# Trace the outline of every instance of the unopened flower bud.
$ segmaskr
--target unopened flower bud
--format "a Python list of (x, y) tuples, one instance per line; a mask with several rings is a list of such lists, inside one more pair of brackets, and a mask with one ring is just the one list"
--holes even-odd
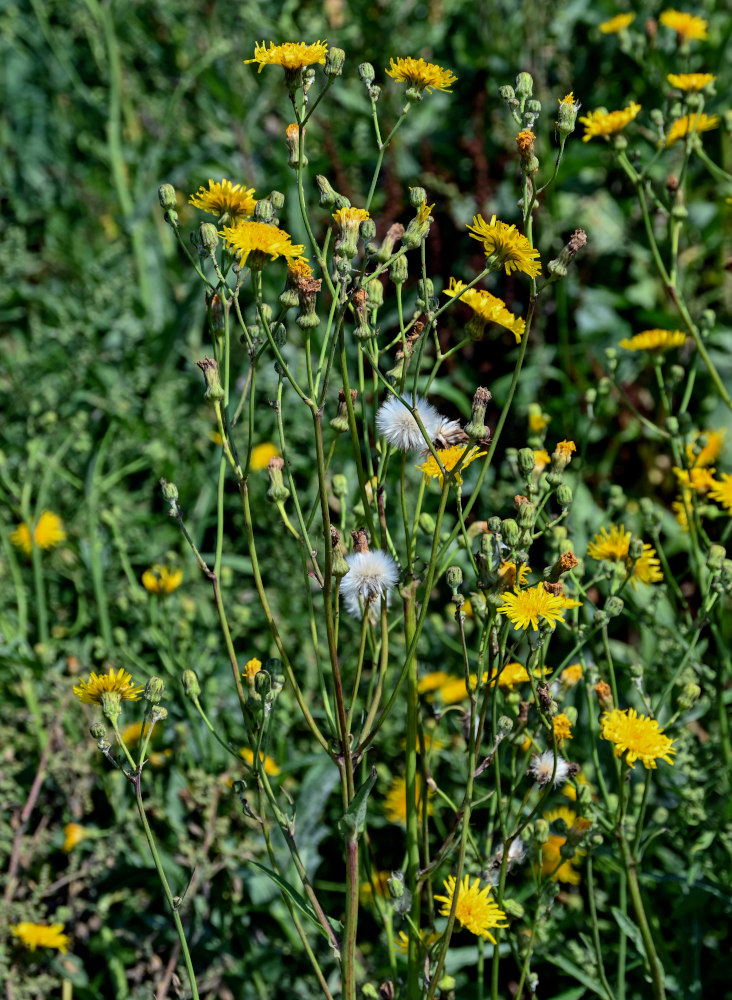
[(456, 593), (462, 584), (463, 580), (463, 574), (461, 568), (455, 565), (448, 567), (446, 574), (446, 580), (453, 593)]
[(290, 497), (290, 489), (284, 484), (283, 477), (283, 472), (285, 463), (283, 458), (279, 456), (274, 456), (268, 461), (267, 470), (270, 481), (270, 485), (267, 491), (267, 499), (274, 503), (283, 503)]
[(602, 710), (609, 712), (613, 710), (614, 706), (611, 688), (607, 683), (601, 681), (594, 687), (598, 700), (599, 705)]
[(196, 362), (204, 377), (206, 385), (206, 390), (204, 398), (212, 402), (223, 401), (225, 397), (225, 393), (220, 381), (217, 361), (207, 356), (203, 360)]
[(163, 499), (171, 505), (171, 513), (175, 513), (176, 508), (179, 495), (178, 489), (175, 483), (169, 482), (162, 477), (159, 482)]
[(726, 551), (724, 547), (717, 544), (711, 546), (707, 556), (707, 565), (710, 570), (715, 571), (719, 571), (722, 567), (726, 555)]
[(104, 740), (106, 737), (106, 728), (103, 724), (99, 723), (95, 723), (90, 726), (90, 733), (93, 738), (100, 741)]
[(534, 826), (534, 839), (537, 844), (542, 845), (548, 842), (550, 833), (549, 824), (545, 819), (541, 818), (535, 821)]
[(186, 669), (182, 675), (182, 680), (185, 693), (187, 697), (196, 698), (200, 695), (201, 689), (199, 681), (195, 672), (191, 669)]
[(525, 99), (531, 97), (533, 90), (533, 79), (530, 73), (526, 72), (521, 72), (516, 76), (515, 86), (516, 96), (520, 99)]
[(518, 451), (517, 456), (518, 466), (520, 471), (524, 477), (528, 477), (535, 468), (535, 458), (533, 449), (527, 448), (523, 448)]
[(683, 691), (678, 698), (679, 708), (684, 711), (688, 711), (697, 701), (701, 695), (701, 690), (700, 686), (692, 682), (685, 684)]
[(525, 913), (525, 909), (521, 903), (516, 900), (503, 898), (501, 905), (506, 914), (512, 918), (520, 920), (524, 918)]
[[(339, 399), (337, 415), (330, 421), (330, 426), (336, 431), (340, 433), (346, 432), (349, 428), (348, 410), (344, 389), (339, 389)], [(358, 395), (357, 390), (350, 390), (352, 403), (355, 403)]]
[(436, 524), (433, 516), (427, 512), (422, 512), (419, 517), (419, 521), (418, 521), (420, 529), (429, 537), (434, 537), (436, 526)]
[[(288, 165), (295, 170), (300, 164), (300, 128), (297, 123), (293, 123), (287, 126), (285, 139), (288, 151)], [(307, 166), (308, 162), (307, 158), (304, 154), (304, 129), (302, 130), (303, 140), (303, 144), (302, 167)]]
[(302, 329), (310, 330), (319, 325), (320, 319), (316, 313), (317, 295), (321, 291), (322, 280), (309, 277), (302, 277), (298, 283), (298, 293), (300, 312), (296, 319), (297, 324)]
[(619, 597), (614, 595), (609, 597), (605, 605), (605, 613), (611, 618), (617, 617), (622, 613), (624, 606), (624, 601)]
[(267, 224), (272, 224), (275, 214), (274, 207), (268, 198), (258, 199), (255, 205), (254, 214), (255, 221)]
[(523, 529), (528, 529), (533, 528), (536, 517), (536, 509), (533, 503), (527, 501), (520, 504), (517, 512), (518, 516), (517, 519), (519, 526)]
[(152, 725), (165, 721), (168, 716), (168, 709), (162, 706), (155, 705), (151, 713), (151, 721)]
[(644, 544), (641, 538), (636, 537), (632, 537), (629, 544), (628, 551), (628, 556), (631, 561), (634, 562), (641, 558), (644, 552)]
[(393, 261), (389, 269), (389, 276), (391, 281), (397, 285), (402, 285), (406, 281), (408, 274), (408, 263), (405, 255), (403, 254)]
[(501, 522), (500, 531), (503, 542), (512, 550), (518, 543), (520, 535), (520, 530), (516, 521), (512, 519), (505, 519)]
[(571, 488), (563, 483), (558, 486), (556, 495), (558, 502), (563, 509), (564, 510), (568, 509), (571, 505), (573, 501), (573, 493)]
[(159, 704), (162, 698), (164, 690), (164, 681), (157, 676), (153, 676), (148, 680), (144, 690), (144, 698), (150, 704), (155, 705)]
[(471, 419), (465, 426), (465, 432), (469, 438), (476, 439), (485, 438), (489, 432), (484, 421), (487, 406), (492, 397), (490, 391), (484, 387), (478, 387), (473, 398), (471, 410)]
[(417, 186), (409, 189), (410, 193), (409, 197), (410, 205), (415, 208), (419, 208), (426, 200), (426, 190), (422, 187)]
[(370, 218), (362, 221), (359, 228), (359, 234), (361, 239), (365, 242), (373, 240), (376, 234), (376, 223)]
[(210, 255), (215, 249), (219, 242), (219, 237), (215, 224), (204, 222), (199, 225), (199, 238), (198, 242), (199, 252), (202, 255)]
[(503, 739), (511, 733), (514, 727), (514, 721), (510, 718), (503, 715), (499, 717), (497, 724), (497, 736), (501, 739)]
[(373, 65), (368, 62), (362, 62), (358, 68), (358, 74), (361, 81), (365, 83), (371, 83), (375, 77), (375, 71)]
[(566, 277), (568, 266), (577, 253), (587, 244), (587, 237), (584, 229), (577, 229), (573, 233), (566, 245), (562, 249), (558, 257), (552, 260), (547, 264), (547, 268), (551, 274), (557, 277)]
[(498, 88), (498, 93), (503, 100), (507, 102), (514, 102), (516, 99), (516, 95), (513, 86), (509, 85), (503, 85)]
[(165, 183), (159, 186), (158, 193), (160, 206), (165, 210), (176, 209), (176, 198), (174, 186), (168, 183)]
[(345, 61), (345, 54), (344, 50), (336, 47), (328, 48), (324, 70), (327, 77), (332, 78), (338, 77), (342, 75), (343, 66)]

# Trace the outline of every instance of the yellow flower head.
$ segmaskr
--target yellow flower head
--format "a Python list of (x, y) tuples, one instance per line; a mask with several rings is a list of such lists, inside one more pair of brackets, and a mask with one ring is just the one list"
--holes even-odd
[(583, 678), (583, 669), (581, 664), (577, 663), (578, 664), (573, 664), (564, 669), (559, 676), (560, 682), (566, 687), (573, 687)]
[(53, 512), (46, 510), (41, 513), (32, 535), (29, 527), (24, 521), (11, 533), (10, 538), (13, 545), (29, 555), (34, 544), (41, 549), (48, 550), (55, 547), (65, 540), (67, 536), (61, 518)]
[(570, 858), (562, 860), (561, 849), (568, 840), (565, 836), (550, 834), (548, 841), (541, 846), (541, 873), (543, 877), (550, 876), (551, 881), (555, 882), (560, 881), (573, 885), (578, 885), (580, 881), (580, 874), (575, 865), (584, 852), (580, 851), (575, 851), (574, 855)]
[(272, 442), (265, 442), (255, 446), (252, 450), (249, 469), (252, 471), (258, 471), (266, 469), (271, 458), (280, 456), (280, 452), (277, 446)]
[(680, 486), (683, 490), (693, 489), (696, 493), (705, 493), (715, 485), (715, 480), (714, 478), (715, 468), (695, 466), (688, 470), (677, 467), (673, 467), (673, 471), (679, 482)]
[(580, 122), (585, 125), (585, 133), (583, 137), (584, 143), (597, 136), (610, 136), (623, 130), (637, 115), (641, 109), (640, 105), (632, 101), (625, 109), (609, 112), (604, 109), (599, 109), (579, 118)]
[(189, 203), (202, 210), (220, 217), (227, 215), (232, 222), (236, 220), (249, 217), (253, 215), (256, 203), (254, 188), (247, 189), (226, 179), (216, 182), (209, 178), (209, 191), (202, 185), (196, 193), (189, 198)]
[(588, 546), (588, 555), (599, 561), (619, 561), (627, 558), (631, 537), (631, 532), (625, 530), (623, 525), (611, 524), (609, 530), (604, 527), (594, 537), (592, 541)]
[(265, 43), (255, 43), (255, 53), (253, 58), (243, 61), (247, 64), (255, 62), (259, 64), (258, 70), (260, 74), (265, 65), (279, 65), (287, 72), (293, 73), (313, 64), (325, 64), (327, 51), (327, 41), (320, 41), (310, 44), (302, 42), (288, 42), (276, 46), (270, 41), (268, 50)]
[(696, 92), (700, 91), (711, 83), (717, 79), (715, 75), (708, 73), (687, 73), (683, 74), (667, 74), (667, 78), (671, 85), (676, 88), (685, 92)]
[(620, 341), (620, 346), (630, 351), (648, 350), (665, 351), (682, 346), (689, 338), (681, 331), (677, 330), (671, 331), (657, 328), (644, 331), (629, 339), (625, 338)]
[(181, 569), (172, 570), (165, 566), (156, 564), (142, 574), (142, 584), (148, 592), (161, 596), (168, 595), (178, 588), (182, 584), (183, 574)]
[[(398, 776), (393, 779), (384, 799), (383, 808), (386, 819), (391, 823), (406, 826), (407, 800), (406, 782), (404, 777)], [(421, 776), (417, 773), (415, 781), (416, 798), (418, 808), (421, 813)], [(432, 804), (427, 800), (427, 812), (430, 816), (433, 811)]]
[(246, 263), (253, 269), (261, 270), (268, 255), (272, 261), (280, 256), (284, 257), (287, 263), (303, 256), (304, 246), (292, 244), (290, 235), (277, 227), (254, 221), (244, 220), (233, 226), (224, 228), (221, 234), (230, 248), (238, 254), (242, 265)]
[(543, 411), (539, 404), (533, 403), (529, 405), (528, 418), (528, 425), (529, 431), (533, 434), (540, 434), (550, 423), (551, 417)]
[[(469, 877), (466, 873), (457, 891), (457, 899), (455, 907), (455, 915), (458, 922), (466, 929), (476, 936), (487, 938), (496, 946), (496, 941), (491, 932), (492, 929), (501, 929), (508, 926), (505, 912), (490, 898), (492, 886), (488, 885), (481, 890), (480, 879), (476, 877), (471, 886)], [(439, 913), (443, 916), (449, 916), (456, 892), (456, 878), (450, 875), (443, 883), (447, 895), (435, 895), (434, 900), (443, 904)]]
[(646, 769), (656, 769), (656, 758), (674, 764), (669, 755), (675, 753), (672, 740), (663, 734), (656, 720), (646, 716), (639, 716), (634, 708), (622, 710), (616, 708), (603, 714), (601, 721), (601, 737), (615, 744), (613, 751), (615, 757), (619, 757), (627, 751), (626, 761), (630, 767), (634, 768), (635, 761), (640, 759)]
[(534, 587), (521, 590), (515, 588), (513, 593), (507, 592), (500, 595), (503, 603), (498, 609), (499, 614), (505, 614), (515, 627), (521, 629), (528, 629), (530, 624), (535, 631), (539, 626), (539, 619), (543, 618), (553, 630), (557, 621), (565, 622), (562, 614), (563, 608), (563, 598), (548, 592), (541, 583)]
[(92, 671), (88, 681), (82, 681), (72, 688), (74, 692), (83, 704), (102, 704), (103, 697), (108, 694), (117, 694), (121, 700), (139, 700), (141, 694), (144, 690), (144, 686), (137, 686), (133, 684), (131, 676), (123, 667), (116, 672), (111, 669), (105, 674), (98, 675)]
[(531, 569), (526, 563), (522, 563), (518, 569), (514, 561), (504, 561), (499, 564), (497, 575), (497, 587), (502, 592), (514, 588), (518, 582), (519, 586), (524, 586), (527, 582)]
[(292, 279), (295, 281), (300, 278), (308, 278), (313, 276), (313, 270), (304, 258), (295, 258), (287, 261), (288, 275), (288, 279)]
[(525, 153), (532, 149), (535, 141), (536, 136), (530, 129), (519, 131), (516, 137), (517, 146), (520, 152)]
[(491, 680), (491, 685), (497, 681), (500, 688), (512, 691), (520, 684), (528, 682), (530, 678), (526, 668), (521, 664), (517, 662), (512, 662), (507, 664), (499, 670), (494, 671)]
[[(268, 756), (263, 756), (260, 751), (260, 762), (266, 775), (275, 777), (280, 774), (280, 768), (273, 759)], [(248, 747), (240, 749), (239, 753), (243, 760), (252, 768), (254, 764), (254, 756), (253, 751)]]
[(540, 472), (551, 462), (551, 457), (545, 449), (534, 450), (534, 455), (535, 469)]
[(503, 266), (507, 275), (514, 271), (521, 271), (533, 279), (541, 273), (541, 268), (538, 251), (532, 247), (528, 239), (518, 231), (515, 225), (509, 225), (497, 219), (495, 213), (488, 224), (479, 213), (474, 217), (472, 226), (468, 226), (471, 237), (481, 241), (487, 258), (493, 258), (499, 267)]
[(143, 734), (143, 726), (142, 722), (134, 722), (123, 727), (120, 731), (120, 737), (123, 743), (129, 748), (135, 747), (140, 742), (141, 738), (149, 732), (150, 727), (149, 723), (145, 725)]
[(708, 39), (707, 28), (709, 23), (702, 18), (694, 15), (670, 9), (660, 13), (659, 22), (677, 33), (679, 41), (696, 40), (703, 41)]
[(568, 716), (564, 713), (559, 713), (552, 718), (554, 741), (560, 747), (566, 739), (572, 739), (571, 723)]
[(719, 124), (719, 116), (715, 115), (709, 116), (703, 112), (683, 116), (680, 120), (674, 122), (669, 131), (665, 141), (665, 148), (669, 147), (692, 132), (696, 135), (703, 132), (715, 129)]
[[(686, 454), (689, 465), (693, 467), (704, 467), (709, 466), (716, 462), (723, 450), (726, 427), (718, 430), (705, 430), (694, 435), (694, 440), (686, 445)], [(702, 435), (707, 441), (697, 453), (696, 441)]]
[(557, 454), (568, 461), (571, 459), (572, 454), (577, 452), (576, 444), (571, 440), (566, 439), (566, 440), (559, 441), (555, 447), (555, 454)]
[(718, 503), (724, 507), (732, 514), (732, 474), (722, 474), (719, 482), (715, 482), (714, 486), (709, 490), (709, 496)]
[(79, 824), (71, 822), (65, 825), (64, 830), (65, 837), (63, 847), (64, 852), (68, 853), (88, 836), (86, 828)]
[(422, 58), (416, 59), (408, 57), (405, 58), (390, 58), (390, 66), (385, 72), (396, 81), (405, 83), (420, 95), (426, 90), (428, 94), (433, 89), (450, 92), (449, 87), (458, 79), (452, 72), (434, 64), (425, 62)]
[(247, 680), (247, 682), (253, 684), (255, 675), (262, 669), (262, 662), (256, 658), (251, 658), (244, 666), (242, 673), (242, 677)]
[(68, 952), (68, 936), (63, 933), (65, 926), (61, 923), (45, 925), (28, 922), (23, 922), (9, 927), (11, 933), (33, 952), (39, 947), (54, 948), (64, 954)]
[(444, 294), (451, 297), (460, 296), (460, 300), (472, 309), (476, 323), (476, 328), (472, 334), (475, 340), (481, 339), (485, 326), (489, 322), (495, 323), (509, 330), (514, 335), (516, 343), (519, 343), (525, 330), (525, 321), (511, 313), (501, 299), (484, 290), (472, 288), (466, 290), (466, 284), (451, 277), (447, 289), (444, 290)]
[[(488, 452), (480, 451), (475, 445), (466, 452), (465, 445), (454, 445), (448, 448), (436, 450), (441, 465), (448, 474), (460, 463), (460, 471), (454, 474), (453, 485), (462, 485), (462, 477), (461, 472), (475, 459), (485, 456)], [(441, 487), (444, 481), (444, 475), (443, 470), (431, 454), (425, 461), (417, 467), (423, 474), (425, 482), (429, 483), (432, 478), (438, 479)]]
[(635, 13), (622, 13), (616, 15), (610, 19), (597, 25), (601, 33), (608, 34), (618, 33), (628, 28), (635, 18)]

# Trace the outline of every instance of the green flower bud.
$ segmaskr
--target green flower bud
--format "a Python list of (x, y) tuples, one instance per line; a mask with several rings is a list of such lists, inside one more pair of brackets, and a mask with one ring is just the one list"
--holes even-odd
[(548, 841), (550, 833), (549, 823), (544, 819), (540, 818), (535, 821), (534, 826), (534, 839), (537, 844), (543, 845)]
[(448, 585), (455, 594), (462, 584), (463, 580), (463, 574), (461, 568), (458, 566), (449, 566), (446, 572), (446, 578)]
[(488, 545), (487, 551), (490, 551), (490, 541), (489, 534), (498, 534), (501, 530), (501, 519), (497, 516), (492, 516), (486, 521), (487, 529), (487, 533), (483, 535), (481, 541), (485, 540), (487, 547)]
[(199, 225), (199, 237), (198, 246), (200, 254), (211, 254), (215, 249), (219, 242), (219, 237), (215, 224), (204, 222)]
[(531, 97), (533, 90), (533, 79), (530, 73), (526, 72), (522, 72), (517, 75), (515, 83), (515, 88), (516, 96), (520, 99), (525, 99)]
[(182, 675), (182, 680), (185, 693), (187, 697), (196, 698), (200, 695), (201, 689), (199, 681), (195, 672), (191, 669), (186, 669)]
[(167, 708), (157, 705), (152, 709), (151, 716), (151, 721), (152, 725), (165, 721), (168, 716), (168, 712)]
[(623, 600), (617, 596), (611, 596), (607, 601), (605, 605), (605, 611), (609, 618), (613, 618), (618, 616), (622, 613), (624, 606)]
[(474, 395), (471, 410), (471, 418), (469, 422), (465, 427), (466, 434), (472, 439), (485, 438), (489, 433), (484, 421), (487, 406), (493, 396), (487, 388), (482, 387), (478, 387)]
[(571, 505), (573, 501), (573, 493), (571, 488), (565, 484), (561, 483), (557, 489), (557, 498), (558, 502), (563, 509), (568, 509)]
[(320, 196), (319, 203), (321, 207), (330, 208), (335, 206), (336, 193), (327, 178), (323, 175), (318, 174), (315, 178), (316, 184), (320, 192)]
[(90, 733), (93, 738), (100, 741), (104, 740), (106, 736), (106, 728), (103, 724), (99, 723), (95, 723), (90, 726)]
[(535, 468), (535, 459), (533, 449), (527, 448), (521, 448), (517, 454), (517, 459), (520, 472), (524, 477), (528, 477)]
[(262, 198), (255, 203), (254, 216), (255, 221), (266, 224), (271, 224), (275, 214), (274, 207), (268, 198)]
[(366, 242), (374, 239), (376, 232), (376, 225), (372, 218), (363, 220), (360, 224), (359, 229), (360, 238)]
[(678, 702), (679, 708), (683, 711), (688, 711), (698, 700), (701, 695), (701, 689), (699, 685), (689, 681), (685, 686), (678, 698)]
[(707, 565), (710, 570), (715, 571), (721, 570), (726, 555), (726, 551), (724, 547), (715, 543), (710, 548), (707, 558)]
[(361, 81), (365, 83), (371, 83), (375, 77), (375, 71), (373, 65), (367, 62), (362, 62), (358, 68), (358, 74)]
[(418, 523), (421, 530), (429, 537), (434, 537), (436, 528), (436, 524), (433, 516), (426, 512), (420, 514)]
[(324, 69), (326, 77), (335, 78), (341, 76), (345, 59), (345, 53), (343, 49), (333, 47), (328, 50)]
[(408, 274), (408, 263), (405, 255), (403, 254), (393, 261), (389, 269), (389, 276), (391, 281), (397, 285), (402, 285), (406, 281)]
[(202, 372), (206, 385), (206, 390), (204, 398), (212, 402), (219, 402), (225, 400), (225, 393), (220, 381), (217, 362), (213, 359), (207, 356), (201, 361), (197, 361), (196, 364)]
[(500, 530), (502, 539), (507, 546), (512, 549), (518, 544), (520, 534), (520, 530), (516, 521), (512, 519), (506, 519), (501, 522)]
[(153, 676), (148, 680), (144, 690), (144, 697), (147, 702), (152, 705), (158, 705), (162, 698), (164, 690), (164, 681), (157, 676)]
[(165, 210), (176, 209), (176, 198), (174, 186), (168, 183), (165, 183), (159, 186), (158, 193), (160, 206)]
[(276, 504), (284, 503), (290, 497), (290, 489), (284, 484), (283, 477), (283, 472), (285, 463), (283, 458), (279, 456), (274, 456), (268, 461), (267, 470), (270, 480), (270, 485), (267, 491), (267, 499)]
[(426, 201), (426, 190), (422, 187), (411, 187), (409, 199), (411, 207), (418, 208)]
[(169, 482), (162, 477), (159, 482), (160, 483), (163, 499), (172, 505), (176, 505), (179, 495), (178, 489), (175, 483)]
[(507, 915), (515, 919), (522, 920), (525, 914), (525, 910), (522, 904), (516, 900), (504, 898), (501, 905)]

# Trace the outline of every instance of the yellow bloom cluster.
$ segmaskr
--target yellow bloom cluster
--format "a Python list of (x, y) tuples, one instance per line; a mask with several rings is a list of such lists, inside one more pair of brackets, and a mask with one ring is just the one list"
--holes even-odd
[(678, 141), (685, 138), (691, 133), (697, 134), (718, 128), (720, 118), (716, 115), (708, 116), (703, 112), (683, 116), (673, 123), (667, 135), (664, 146), (668, 148)]
[(166, 566), (156, 564), (142, 574), (142, 584), (148, 592), (161, 596), (168, 595), (178, 588), (182, 582), (183, 574), (181, 569), (170, 569)]
[(302, 42), (288, 42), (276, 46), (270, 41), (268, 50), (265, 43), (255, 43), (255, 53), (253, 58), (243, 62), (248, 63), (259, 63), (258, 72), (261, 72), (265, 65), (277, 65), (290, 72), (295, 72), (313, 64), (326, 64), (327, 42), (321, 41), (310, 44)]
[(707, 29), (709, 24), (705, 19), (685, 12), (679, 12), (672, 8), (661, 13), (659, 20), (662, 25), (675, 31), (680, 41), (696, 40), (703, 41), (708, 39)]
[(604, 34), (613, 34), (625, 30), (634, 20), (636, 16), (635, 13), (622, 13), (616, 15), (610, 19), (598, 25), (599, 30)]

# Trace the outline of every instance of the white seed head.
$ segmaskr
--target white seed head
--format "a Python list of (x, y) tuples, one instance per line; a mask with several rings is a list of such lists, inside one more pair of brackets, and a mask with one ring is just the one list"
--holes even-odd
[(553, 781), (553, 786), (557, 787), (565, 782), (569, 775), (569, 763), (560, 755), (556, 755), (556, 770), (554, 751), (548, 750), (539, 755), (534, 755), (528, 770), (539, 785), (546, 785)]
[[(414, 417), (408, 408), (395, 397), (392, 397), (381, 405), (376, 415), (376, 425), (379, 432), (389, 444), (401, 451), (423, 449), (426, 443)], [(419, 396), (411, 397), (431, 442), (445, 421), (436, 408)]]
[(397, 564), (387, 552), (378, 549), (365, 552), (351, 553), (345, 558), (350, 570), (341, 580), (340, 593), (346, 611), (360, 620), (367, 609), (371, 621), (378, 617), (380, 599), (385, 596), (389, 602), (389, 591), (397, 583), (399, 575)]

